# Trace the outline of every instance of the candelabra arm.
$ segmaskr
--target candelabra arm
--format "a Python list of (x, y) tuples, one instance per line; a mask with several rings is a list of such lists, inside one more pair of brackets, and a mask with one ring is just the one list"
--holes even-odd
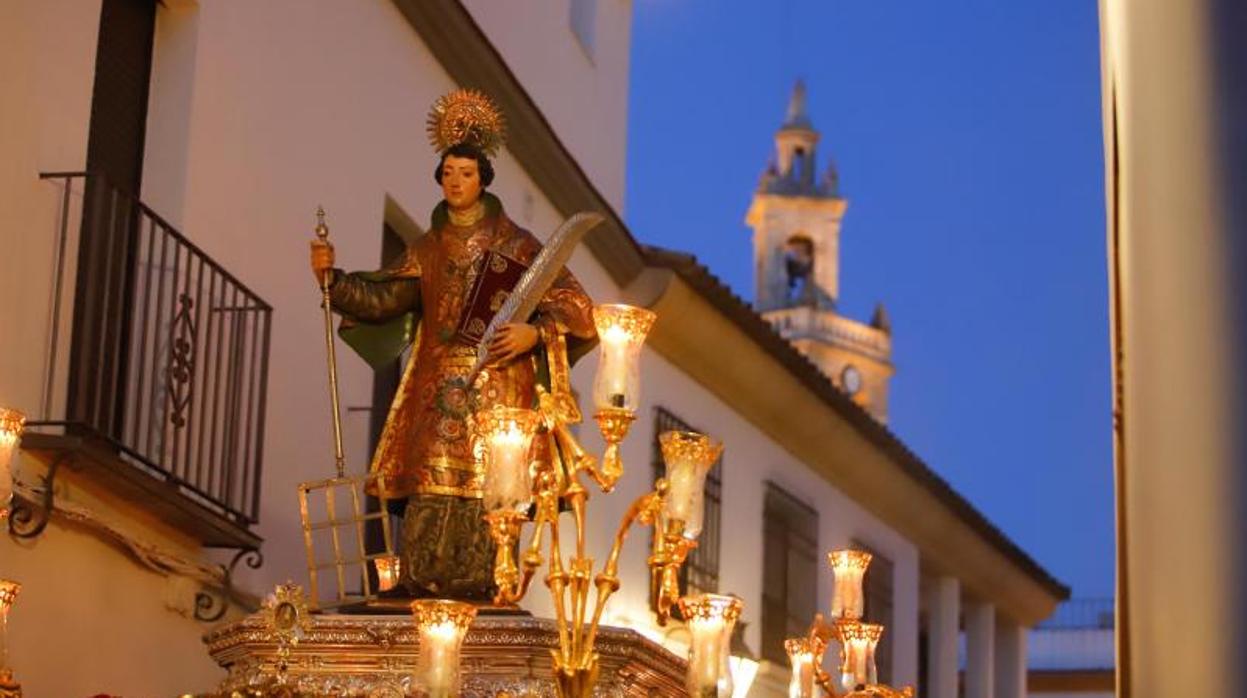
[(571, 655), (579, 663), (584, 661), (584, 646), (582, 642), (584, 631), (585, 610), (587, 606), (590, 576), (592, 571), (592, 559), (586, 556), (586, 536), (585, 515), (588, 492), (580, 482), (578, 477), (573, 476), (564, 498), (572, 512), (576, 535), (576, 543), (575, 552), (569, 562), (570, 576), (569, 588), (570, 614), (572, 626)]
[(822, 691), (825, 698), (840, 698), (841, 694), (836, 691), (830, 674), (825, 670), (820, 667), (815, 667), (815, 680), (817, 684)]
[(835, 623), (828, 623), (822, 613), (816, 613), (809, 629), (808, 635), (811, 640), (820, 642), (824, 647), (828, 646), (833, 639), (836, 639), (835, 627)]
[[(546, 577), (545, 582), (550, 591), (555, 612), (560, 639), (559, 651), (553, 651), (555, 668), (570, 665), (570, 640), (567, 627), (568, 614), (565, 606), (566, 600), (565, 594), (568, 576), (563, 567), (559, 539), (559, 522), (556, 515), (547, 522), (550, 530), (550, 553), (549, 572)], [(545, 491), (539, 495), (539, 506), (543, 506), (552, 497), (557, 497), (556, 493)]]
[[(835, 637), (835, 623), (828, 623), (822, 613), (816, 613), (808, 631), (807, 636), (811, 647), (821, 647), (824, 651)], [(823, 653), (819, 651), (815, 668), (815, 681), (822, 691), (825, 698), (841, 698), (842, 694), (837, 691), (831, 675), (821, 667)], [(838, 665), (844, 663), (842, 655)]]
[(618, 577), (618, 562), (627, 535), (634, 524), (639, 522), (643, 525), (653, 525), (662, 506), (668, 487), (666, 480), (660, 478), (653, 491), (634, 500), (622, 519), (615, 535), (611, 551), (603, 570), (594, 580), (597, 589), (596, 604), (586, 639), (586, 646), (591, 648), (594, 644), (597, 632), (605, 606), (611, 595), (621, 587)]
[(490, 512), (485, 515), (495, 546), (494, 580), (498, 589), (493, 600), (495, 605), (501, 606), (512, 605), (518, 602), (523, 596), (520, 578), (520, 572), (515, 557), (515, 548), (525, 516), (523, 513), (503, 510)]
[[(532, 580), (543, 562), (543, 558), (540, 551), (542, 540), (542, 535), (545, 525), (553, 523), (557, 517), (557, 497), (552, 496), (538, 499), (531, 540), (521, 560), (523, 575), (517, 602), (526, 595)], [(553, 483), (557, 478), (552, 474), (548, 474), (543, 477), (543, 482)]]
[(623, 473), (623, 466), (620, 445), (626, 436), (635, 417), (633, 410), (619, 408), (600, 409), (594, 416), (599, 425), (599, 429), (607, 445), (601, 461), (601, 466), (596, 479), (603, 491), (609, 493)]
[(567, 422), (560, 421), (552, 428), (552, 433), (559, 447), (560, 451), (569, 462), (567, 470), (572, 475), (579, 472), (585, 472), (604, 493), (608, 493), (613, 490), (617, 476), (613, 480), (597, 467), (597, 458), (587, 452), (572, 433)]
[(657, 621), (660, 626), (665, 626), (670, 616), (670, 608), (678, 602), (681, 595), (678, 576), (679, 569), (690, 551), (697, 545), (696, 541), (689, 540), (683, 536), (684, 522), (676, 520), (669, 520), (655, 533), (653, 551), (648, 561), (651, 572), (651, 592), (655, 601)]

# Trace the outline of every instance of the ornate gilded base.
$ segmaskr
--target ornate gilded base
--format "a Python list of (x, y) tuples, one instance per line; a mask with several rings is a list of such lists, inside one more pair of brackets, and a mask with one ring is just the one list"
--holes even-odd
[[(284, 652), (264, 615), (256, 614), (209, 633), (205, 638), (211, 656), (230, 673), (219, 689), (221, 696), (251, 688), (276, 685), (284, 655), (286, 685), (303, 695), (400, 698), (408, 694), (416, 653), (416, 633), (410, 617), (326, 614), (312, 616), (299, 641)], [(513, 616), (478, 616), (463, 645), (463, 685), (460, 698), (556, 698), (551, 651), (558, 648), (558, 632), (553, 620)], [(599, 677), (594, 695), (605, 698), (684, 697), (685, 661), (632, 630), (603, 626), (598, 633)]]
[(0, 698), (22, 698), (22, 691), (20, 685), (15, 680), (10, 670), (0, 670)]

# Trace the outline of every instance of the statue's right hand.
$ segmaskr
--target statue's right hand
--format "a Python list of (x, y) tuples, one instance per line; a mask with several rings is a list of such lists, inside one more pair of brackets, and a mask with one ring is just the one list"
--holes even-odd
[(322, 283), (332, 271), (335, 259), (333, 246), (328, 242), (320, 239), (311, 241), (311, 267), (318, 284)]

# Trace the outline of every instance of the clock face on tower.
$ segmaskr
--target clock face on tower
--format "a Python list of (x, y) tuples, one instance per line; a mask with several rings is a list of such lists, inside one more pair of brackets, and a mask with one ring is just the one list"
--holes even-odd
[(860, 371), (853, 364), (847, 364), (841, 372), (840, 380), (842, 389), (850, 396), (856, 396), (861, 390), (863, 386), (863, 380)]

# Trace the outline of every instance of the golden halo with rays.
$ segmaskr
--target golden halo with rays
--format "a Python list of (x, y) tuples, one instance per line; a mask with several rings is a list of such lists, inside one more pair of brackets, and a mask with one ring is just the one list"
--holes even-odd
[(500, 110), (492, 100), (482, 92), (471, 89), (460, 89), (442, 96), (433, 105), (427, 118), (427, 130), (431, 144), (439, 154), (443, 154), (453, 146), (464, 143), (474, 146), (490, 157), (495, 155), (505, 141), (505, 120)]

